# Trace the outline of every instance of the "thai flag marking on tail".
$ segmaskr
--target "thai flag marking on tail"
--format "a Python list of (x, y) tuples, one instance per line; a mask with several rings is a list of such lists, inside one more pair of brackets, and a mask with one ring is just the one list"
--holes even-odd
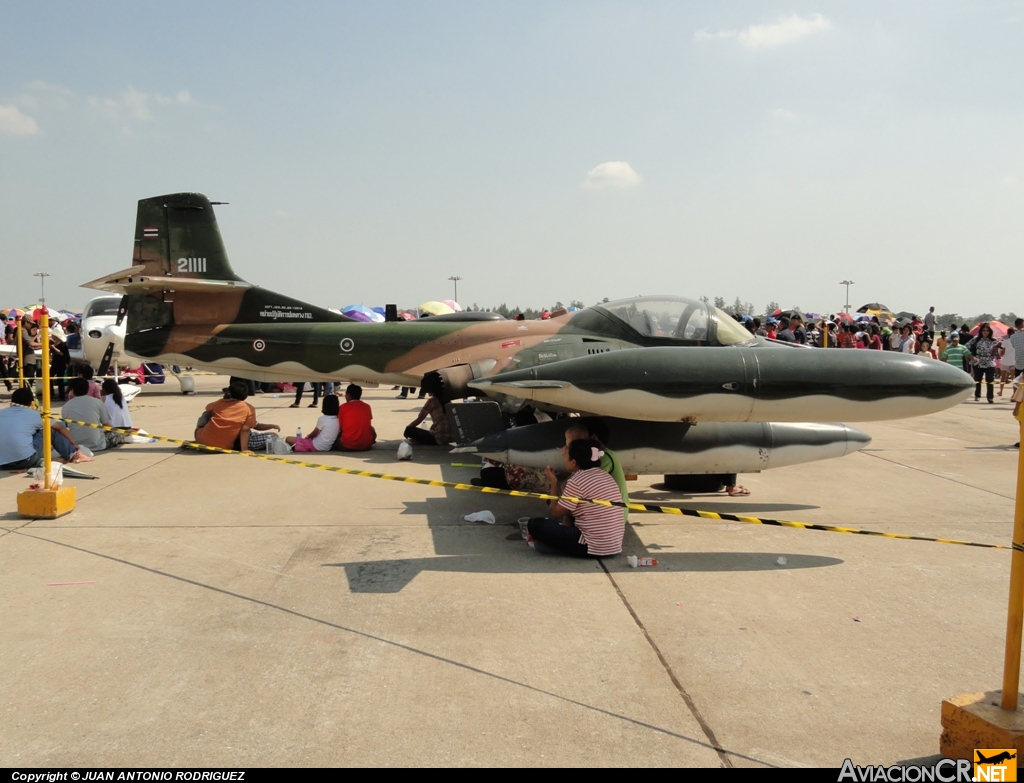
[(143, 233), (143, 238), (148, 239), (159, 238), (159, 232), (158, 228), (153, 228), (144, 228)]

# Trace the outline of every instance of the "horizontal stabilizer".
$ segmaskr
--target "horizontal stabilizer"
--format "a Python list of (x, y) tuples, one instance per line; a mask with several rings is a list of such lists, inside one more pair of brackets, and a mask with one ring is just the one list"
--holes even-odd
[(216, 280), (193, 278), (175, 278), (164, 276), (152, 276), (145, 274), (146, 268), (140, 265), (114, 273), (86, 283), (82, 287), (122, 294), (133, 294), (165, 291), (192, 291), (216, 293), (231, 290), (240, 290), (253, 287), (250, 283), (240, 280)]

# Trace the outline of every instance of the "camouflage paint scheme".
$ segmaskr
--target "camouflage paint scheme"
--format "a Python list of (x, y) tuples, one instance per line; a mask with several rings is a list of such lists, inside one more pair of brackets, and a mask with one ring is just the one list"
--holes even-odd
[[(511, 398), (532, 399), (539, 408), (576, 411), (651, 421), (866, 421), (919, 415), (950, 407), (969, 395), (974, 382), (959, 369), (931, 360), (891, 352), (810, 350), (748, 337), (729, 316), (694, 300), (665, 297), (642, 297), (560, 314), (547, 321), (468, 320), (470, 314), (408, 322), (366, 323), (254, 286), (237, 276), (230, 267), (210, 200), (201, 194), (179, 193), (139, 201), (132, 267), (85, 284), (89, 287), (127, 295), (127, 352), (166, 364), (186, 364), (260, 380), (338, 380), (419, 386), (427, 374), (437, 372), (452, 398), (482, 393), (505, 403)], [(679, 317), (653, 314), (655, 307), (676, 307)]]

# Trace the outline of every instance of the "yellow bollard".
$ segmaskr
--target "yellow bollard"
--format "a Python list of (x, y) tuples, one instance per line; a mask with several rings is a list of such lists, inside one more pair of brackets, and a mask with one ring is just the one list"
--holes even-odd
[[(1002, 710), (1017, 711), (1021, 655), (1022, 633), (1024, 614), (1024, 552), (1014, 549), (1011, 556), (1011, 568), (1004, 661), (1003, 688), (1001, 703)], [(1015, 544), (1024, 543), (1024, 463), (1018, 450), (1017, 483), (1015, 506), (1013, 540)], [(1024, 422), (1020, 427), (1019, 437), (1024, 431)]]
[(50, 345), (48, 319), (48, 312), (44, 304), (41, 317), (42, 377), (43, 432), (44, 490), (50, 490), (50, 474), (52, 466), (52, 435), (50, 417), (51, 390), (50, 381)]
[(18, 324), (16, 333), (17, 339), (18, 375), (19, 379), (18, 388), (24, 388), (24, 368), (23, 345), (23, 317), (18, 319)]
[(17, 501), (19, 515), (24, 517), (53, 519), (74, 510), (76, 497), (74, 487), (50, 487), (50, 475), (52, 467), (52, 441), (50, 404), (51, 400), (50, 375), (50, 345), (48, 321), (49, 317), (47, 310), (43, 304), (41, 317), (42, 369), (43, 473), (43, 490), (27, 490), (18, 494)]
[[(1024, 610), (1024, 553), (1015, 548), (1024, 543), (1024, 461), (1018, 451), (1017, 484), (1014, 520), (1013, 543), (1015, 547), (1011, 555), (1011, 567), (1002, 691), (964, 694), (943, 701), (941, 707), (941, 724), (943, 729), (940, 739), (940, 752), (948, 758), (974, 760), (974, 748), (1016, 750), (1018, 756), (1024, 749), (1024, 715), (1019, 710), (1019, 686)], [(1020, 424), (1020, 434), (1024, 436), (1024, 423)]]

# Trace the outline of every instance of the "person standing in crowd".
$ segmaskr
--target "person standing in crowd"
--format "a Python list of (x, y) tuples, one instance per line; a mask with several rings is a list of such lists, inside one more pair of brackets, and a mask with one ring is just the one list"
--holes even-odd
[(41, 341), (38, 334), (38, 328), (27, 313), (21, 320), (21, 338), (23, 375), (31, 388), (33, 378), (38, 375), (39, 357), (35, 354), (35, 350), (41, 347)]
[(789, 343), (796, 343), (796, 338), (791, 327), (791, 322), (789, 318), (784, 317), (779, 320), (779, 329), (776, 335), (777, 340)]
[(934, 339), (935, 319), (935, 307), (931, 306), (923, 321), (924, 329), (927, 333), (929, 339)]
[(976, 383), (975, 396), (975, 401), (980, 401), (982, 378), (986, 381), (987, 397), (987, 403), (994, 404), (994, 376), (999, 342), (994, 338), (992, 329), (989, 323), (985, 322), (980, 325), (977, 336), (970, 340), (966, 347), (971, 355), (970, 361), (973, 366), (973, 372)]
[(997, 396), (1002, 396), (1005, 384), (1008, 380), (1012, 385), (1015, 375), (1016, 359), (1014, 347), (1011, 340), (1016, 331), (1013, 327), (1008, 327), (1006, 336), (1000, 340), (1001, 367), (1000, 374), (1000, 384), (997, 392)]
[(1014, 354), (1015, 377), (1024, 372), (1024, 318), (1017, 318), (1014, 323), (1015, 332), (1010, 339), (1010, 344), (1013, 348)]
[(800, 315), (794, 313), (791, 320), (791, 327), (794, 337), (795, 342), (802, 345), (807, 344), (807, 338), (806, 331), (802, 324), (802, 319)]
[(969, 370), (965, 369), (965, 365), (969, 361), (970, 353), (965, 346), (960, 345), (960, 334), (957, 332), (951, 336), (949, 345), (946, 350), (940, 354), (940, 360), (959, 367), (970, 374)]
[[(311, 382), (311, 386), (313, 394), (313, 400), (308, 407), (313, 408), (319, 407), (318, 406), (321, 393), (324, 389), (325, 384), (316, 382)], [(295, 400), (293, 404), (288, 407), (292, 408), (299, 408), (304, 390), (305, 382), (296, 382), (295, 387), (296, 391)]]
[(905, 353), (911, 354), (915, 353), (915, 347), (916, 341), (913, 334), (913, 330), (911, 324), (906, 324), (900, 328), (897, 341), (894, 346), (894, 350)]
[(51, 369), (50, 373), (51, 383), (56, 389), (59, 400), (65, 401), (67, 394), (66, 388), (67, 384), (66, 376), (70, 366), (70, 355), (64, 332), (59, 327), (55, 320), (51, 318), (51, 327), (50, 336), (51, 348), (50, 353)]
[[(11, 380), (11, 367), (12, 363), (6, 355), (0, 355), (0, 374), (3, 378), (7, 391), (12, 391), (13, 387)], [(5, 319), (4, 325), (5, 325), (4, 331), (0, 335), (0, 345), (5, 345), (10, 344), (8, 338), (9, 332), (8, 323)], [(14, 377), (17, 377), (17, 373), (14, 371)]]
[(916, 355), (929, 357), (933, 359), (937, 359), (936, 351), (931, 346), (931, 342), (926, 337), (922, 337), (918, 342), (916, 350)]
[(836, 337), (839, 348), (856, 348), (857, 341), (855, 328), (852, 324), (840, 324), (838, 336)]
[(867, 343), (868, 349), (875, 350), (883, 350), (883, 345), (880, 333), (880, 327), (875, 323), (871, 323)]

